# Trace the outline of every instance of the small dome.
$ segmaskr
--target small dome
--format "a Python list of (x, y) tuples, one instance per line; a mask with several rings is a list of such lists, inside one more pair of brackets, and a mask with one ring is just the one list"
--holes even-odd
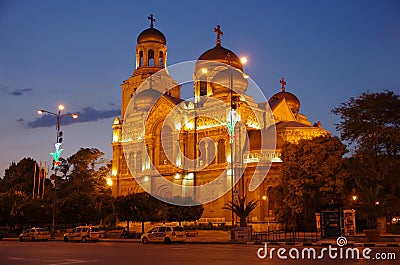
[[(208, 50), (201, 55), (198, 59), (198, 60), (215, 61), (227, 64), (232, 66), (241, 70), (243, 70), (243, 66), (239, 58), (235, 53), (230, 50), (223, 47), (219, 44), (218, 44), (213, 48)], [(228, 60), (228, 53), (230, 58)]]
[(300, 102), (298, 98), (293, 94), (289, 92), (287, 92), (283, 90), (283, 91), (280, 92), (272, 96), (269, 101), (270, 105), (273, 105), (282, 100), (285, 99), (289, 107), (292, 111), (294, 113), (298, 113), (300, 108)]
[(151, 27), (141, 32), (137, 38), (137, 43), (139, 44), (147, 42), (155, 42), (160, 43), (166, 45), (166, 39), (162, 32), (156, 29)]
[[(244, 76), (243, 72), (239, 70), (233, 69), (226, 69), (224, 70), (219, 72), (212, 78), (211, 82), (213, 83), (213, 87), (215, 87), (214, 94), (218, 93), (221, 87), (221, 86), (229, 89), (230, 85), (230, 79), (232, 76), (232, 87), (233, 91), (238, 93), (242, 93), (247, 90), (248, 83), (247, 79)], [(224, 91), (227, 89), (221, 89)]]
[(136, 95), (134, 99), (135, 107), (138, 109), (144, 109), (149, 110), (157, 101), (162, 95), (162, 93), (156, 90), (150, 88), (143, 91), (142, 91)]

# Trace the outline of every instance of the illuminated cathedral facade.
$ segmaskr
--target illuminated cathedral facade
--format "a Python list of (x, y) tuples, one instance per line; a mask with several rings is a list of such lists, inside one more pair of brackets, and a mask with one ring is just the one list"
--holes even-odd
[[(235, 53), (221, 45), (222, 33), (218, 25), (214, 30), (217, 34), (216, 45), (200, 55), (193, 69), (192, 100), (180, 98), (182, 86), (165, 72), (167, 57), (166, 36), (153, 26), (154, 19), (150, 16), (150, 27), (138, 34), (136, 49), (136, 66), (131, 76), (121, 84), (122, 92), (121, 117), (114, 118), (112, 144), (113, 153), (112, 164), (112, 195), (117, 196), (146, 191), (166, 197), (172, 196), (170, 185), (177, 184), (181, 187), (178, 193), (183, 197), (187, 195), (187, 187), (211, 184), (219, 180), (215, 190), (225, 187), (228, 192), (221, 196), (214, 194), (213, 186), (209, 186), (203, 214), (199, 221), (217, 223), (232, 223), (232, 212), (221, 209), (225, 204), (239, 196), (246, 196), (247, 200), (257, 199), (259, 203), (249, 218), (250, 223), (274, 221), (274, 202), (270, 195), (271, 188), (279, 183), (281, 171), (280, 151), (285, 142), (295, 143), (301, 140), (329, 134), (319, 123), (313, 125), (304, 114), (300, 113), (300, 100), (293, 94), (286, 91), (286, 83), (281, 79), (280, 91), (267, 100), (257, 102), (258, 98), (250, 91), (251, 82), (243, 71), (243, 63)], [(177, 109), (179, 118), (166, 121), (169, 114)], [(249, 188), (253, 179), (260, 181), (251, 192)], [(134, 122), (142, 122), (143, 126), (126, 126)], [(228, 125), (233, 123), (232, 112), (236, 119), (231, 132)], [(263, 139), (263, 135), (274, 137), (273, 141)], [(171, 184), (160, 182), (161, 176)], [(202, 194), (195, 194), (194, 199), (200, 198)]]

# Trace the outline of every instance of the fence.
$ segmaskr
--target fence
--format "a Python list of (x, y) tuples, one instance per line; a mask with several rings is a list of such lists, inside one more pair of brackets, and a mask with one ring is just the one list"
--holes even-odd
[(275, 230), (271, 230), (273, 231), (268, 231), (256, 232), (252, 233), (252, 241), (259, 242), (257, 243), (264, 242), (313, 242), (317, 241), (322, 238), (321, 237), (321, 233), (319, 232), (305, 232), (293, 231)]

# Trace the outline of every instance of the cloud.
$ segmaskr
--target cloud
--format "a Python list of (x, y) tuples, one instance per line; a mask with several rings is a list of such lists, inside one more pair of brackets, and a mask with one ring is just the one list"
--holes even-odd
[[(78, 114), (78, 118), (74, 119), (71, 114), (73, 113), (67, 113), (63, 114), (62, 119), (62, 124), (63, 126), (75, 123), (92, 122), (113, 117), (120, 115), (120, 109), (116, 109), (104, 110), (100, 111), (88, 106), (81, 111), (75, 113)], [(30, 128), (47, 127), (51, 127), (56, 126), (56, 116), (49, 114), (44, 114), (36, 119), (32, 121), (25, 123), (26, 126)], [(17, 120), (24, 123), (22, 119)]]
[(34, 89), (32, 88), (25, 88), (19, 89), (9, 90), (7, 86), (0, 86), (0, 91), (9, 95), (15, 96), (19, 96), (30, 95), (31, 93)]
[(33, 89), (31, 88), (25, 88), (21, 89), (15, 89), (12, 91), (7, 93), (11, 94), (9, 95), (18, 96), (22, 96), (26, 94), (31, 94), (29, 93), (33, 91)]

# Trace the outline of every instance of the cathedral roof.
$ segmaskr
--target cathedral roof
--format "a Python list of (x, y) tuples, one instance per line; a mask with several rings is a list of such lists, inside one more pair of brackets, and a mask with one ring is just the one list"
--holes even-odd
[(137, 43), (139, 44), (149, 42), (155, 42), (160, 43), (165, 45), (166, 43), (166, 38), (162, 32), (152, 27), (149, 28), (141, 32), (137, 38)]
[(235, 53), (230, 50), (225, 48), (219, 44), (218, 44), (213, 48), (208, 50), (201, 55), (198, 59), (199, 60), (204, 60), (215, 61), (227, 64), (232, 66), (241, 70), (243, 70), (243, 67), (241, 62), (239, 58)]
[(199, 60), (203, 60), (214, 61), (227, 64), (232, 66), (241, 70), (243, 70), (243, 66), (242, 63), (239, 58), (235, 53), (228, 49), (223, 47), (221, 44), (221, 40), (220, 36), (224, 35), (223, 34), (221, 30), (219, 25), (217, 25), (217, 27), (213, 30), (216, 32), (217, 36), (216, 45), (215, 47), (208, 50), (201, 55), (198, 59)]

